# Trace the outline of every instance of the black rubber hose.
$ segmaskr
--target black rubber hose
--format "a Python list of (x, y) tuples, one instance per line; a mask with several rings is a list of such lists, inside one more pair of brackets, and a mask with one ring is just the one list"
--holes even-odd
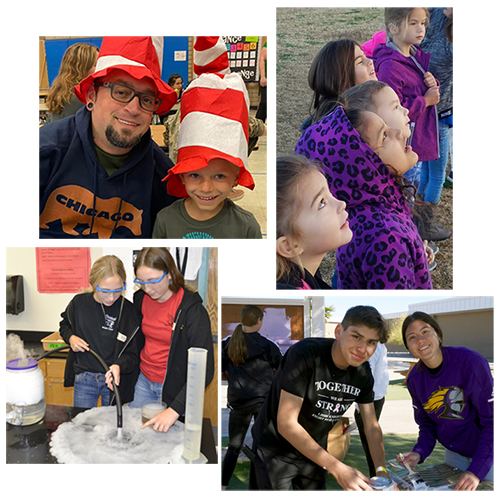
[[(117, 414), (117, 427), (122, 429), (123, 425), (123, 421), (122, 408), (121, 398), (117, 387), (115, 383), (113, 375), (111, 373), (111, 379), (116, 400)], [(109, 367), (101, 356), (91, 349), (89, 347), (89, 352), (95, 356), (102, 366), (104, 368), (105, 372), (109, 371)]]
[(38, 361), (48, 356), (61, 350), (70, 348), (70, 346), (68, 345), (64, 345), (62, 346), (48, 351), (42, 355), (37, 358), (34, 359), (37, 361)]
[[(116, 400), (117, 414), (117, 427), (122, 429), (123, 425), (123, 419), (121, 398), (117, 387), (115, 383), (113, 375), (111, 373), (111, 378), (113, 386), (113, 390), (115, 395)], [(105, 373), (109, 371), (109, 367), (101, 356), (91, 349), (88, 351), (97, 359), (104, 369)], [(35, 361), (38, 361), (52, 354), (64, 349), (71, 348), (68, 344), (49, 351), (38, 357)]]

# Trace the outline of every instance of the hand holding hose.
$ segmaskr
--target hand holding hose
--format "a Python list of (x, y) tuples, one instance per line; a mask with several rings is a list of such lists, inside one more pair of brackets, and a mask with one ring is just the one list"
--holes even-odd
[(114, 378), (115, 385), (119, 387), (120, 379), (120, 366), (115, 364), (114, 364), (109, 367), (109, 369), (105, 375), (105, 380), (108, 387), (112, 392), (114, 390), (113, 385), (113, 380)]
[(83, 339), (75, 335), (71, 335), (69, 342), (71, 349), (75, 352), (82, 352), (89, 351), (89, 344)]

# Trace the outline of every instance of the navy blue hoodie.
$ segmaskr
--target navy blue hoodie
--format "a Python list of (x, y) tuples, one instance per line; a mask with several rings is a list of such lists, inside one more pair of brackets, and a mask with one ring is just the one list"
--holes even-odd
[(40, 131), (40, 238), (150, 238), (157, 212), (177, 199), (167, 194), (165, 183), (161, 182), (173, 164), (165, 153), (152, 141), (150, 133), (146, 133), (139, 144), (132, 149), (123, 166), (110, 176), (99, 162), (91, 133), (91, 114), (84, 106), (74, 116), (43, 126)]

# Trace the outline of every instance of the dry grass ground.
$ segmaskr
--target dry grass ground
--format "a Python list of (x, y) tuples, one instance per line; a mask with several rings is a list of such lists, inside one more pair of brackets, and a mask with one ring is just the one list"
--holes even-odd
[[(371, 38), (374, 33), (384, 28), (382, 8), (278, 8), (276, 33), (277, 43), (276, 53), (277, 67), (277, 108), (276, 112), (277, 122), (277, 155), (293, 153), (296, 143), (300, 136), (300, 125), (309, 116), (312, 92), (307, 83), (308, 71), (314, 57), (325, 43), (341, 38), (351, 38), (363, 43)], [(440, 252), (436, 255), (437, 268), (432, 272), (433, 285), (435, 289), (453, 289), (453, 236), (447, 240), (437, 243)], [(442, 192), (437, 218), (443, 225), (453, 231), (453, 189), (445, 188)], [(334, 268), (334, 255), (327, 255), (321, 267), (321, 271), (327, 281)]]

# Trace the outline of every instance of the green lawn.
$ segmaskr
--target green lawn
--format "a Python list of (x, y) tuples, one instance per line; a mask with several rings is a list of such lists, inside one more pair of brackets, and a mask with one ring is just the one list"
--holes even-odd
[(409, 400), (411, 400), (411, 397), (407, 388), (404, 383), (404, 379), (391, 380), (389, 384), (387, 394), (385, 398), (386, 401)]

